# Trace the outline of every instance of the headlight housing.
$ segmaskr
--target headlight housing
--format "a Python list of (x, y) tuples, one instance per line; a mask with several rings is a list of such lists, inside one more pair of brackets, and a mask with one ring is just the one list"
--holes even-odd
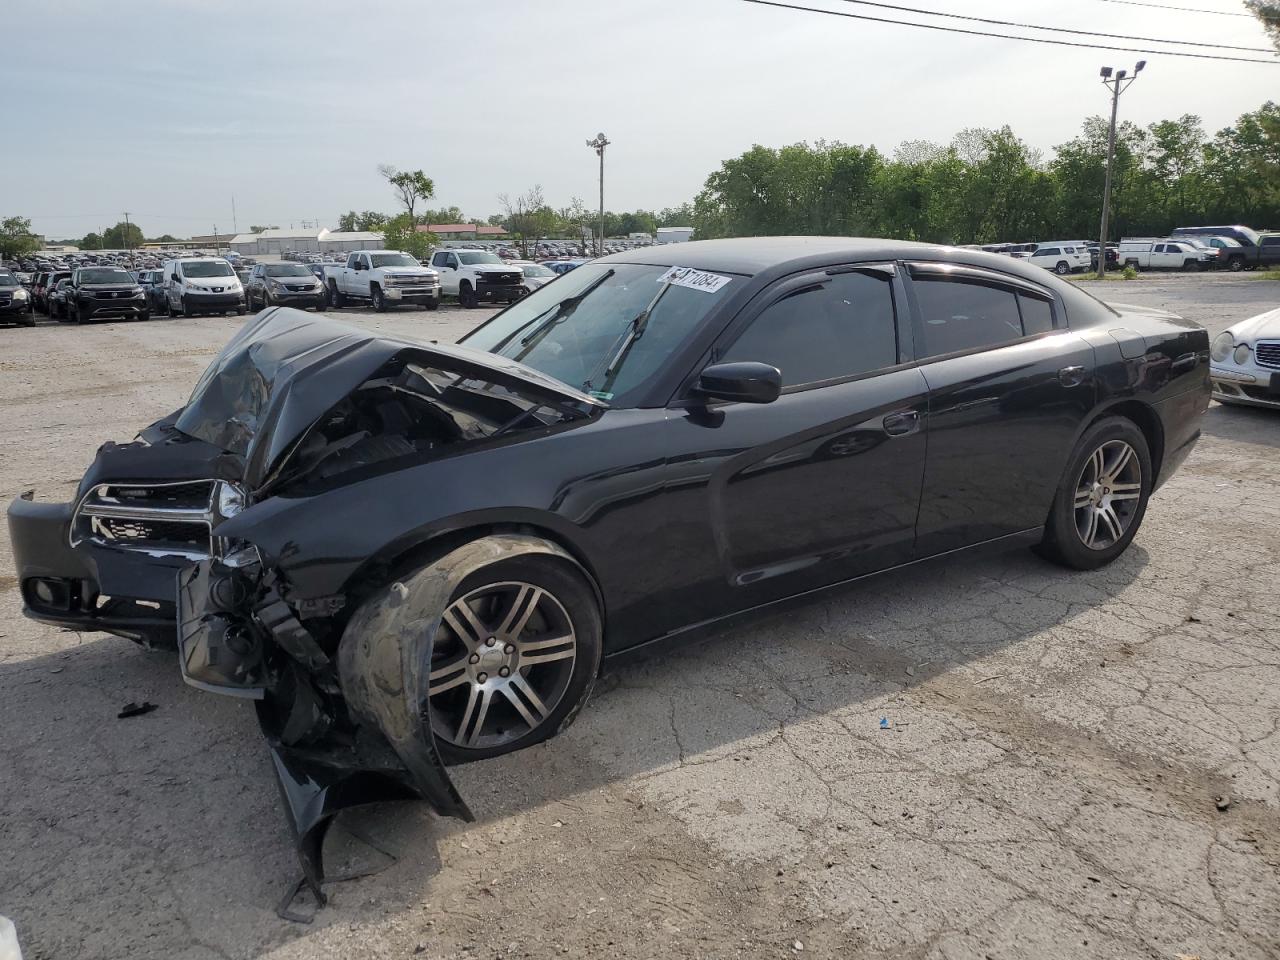
[(1233, 354), (1233, 359), (1236, 364), (1243, 365), (1249, 361), (1250, 353), (1250, 347), (1246, 344), (1239, 344), (1236, 348)]
[(1231, 333), (1224, 331), (1214, 338), (1211, 345), (1211, 359), (1217, 362), (1225, 361), (1234, 346), (1234, 339)]
[(29, 295), (27, 291), (23, 289), (18, 289), (13, 294), (13, 299), (16, 301), (23, 301), (28, 299)]

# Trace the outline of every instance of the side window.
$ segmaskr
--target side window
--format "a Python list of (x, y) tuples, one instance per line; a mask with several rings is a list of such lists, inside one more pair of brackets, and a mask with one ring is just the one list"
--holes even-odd
[(1021, 338), (1023, 331), (1016, 295), (1013, 290), (978, 282), (930, 277), (917, 277), (913, 284), (921, 316), (924, 342), (922, 356), (935, 356), (996, 345)]
[(814, 285), (803, 287), (764, 309), (723, 353), (721, 361), (756, 361), (768, 363), (781, 370), (784, 387), (854, 376), (897, 364), (898, 353), (891, 279), (887, 275), (853, 272), (815, 279)]
[(1019, 291), (1017, 297), (1021, 316), (1023, 333), (1029, 336), (1054, 330), (1053, 306), (1050, 301)]
[(446, 266), (456, 269), (460, 266), (457, 256), (449, 253), (446, 260)]
[(356, 262), (358, 258), (356, 254), (350, 254), (346, 265), (348, 268), (354, 268)]
[(1280, 235), (1272, 235), (1270, 236), (1265, 236), (1261, 238), (1260, 245), (1265, 247), (1280, 246)]
[(432, 259), (432, 265), (436, 267), (442, 267), (446, 265), (446, 254), (442, 252), (436, 252)]
[(1046, 256), (1055, 256), (1060, 255), (1060, 249), (1055, 247), (1056, 248), (1043, 248), (1037, 251), (1037, 255)]

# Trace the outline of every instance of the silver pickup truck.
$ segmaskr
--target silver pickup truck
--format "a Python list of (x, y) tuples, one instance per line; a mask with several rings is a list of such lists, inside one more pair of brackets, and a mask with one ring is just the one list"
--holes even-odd
[(422, 266), (411, 254), (390, 250), (351, 251), (345, 265), (325, 266), (324, 276), (330, 307), (336, 310), (353, 302), (369, 302), (379, 312), (384, 312), (391, 306), (402, 303), (414, 304), (428, 310), (437, 310), (441, 297), (440, 279), (436, 270)]

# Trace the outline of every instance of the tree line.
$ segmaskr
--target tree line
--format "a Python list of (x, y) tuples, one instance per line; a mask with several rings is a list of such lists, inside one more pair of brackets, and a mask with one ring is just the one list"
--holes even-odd
[[(821, 141), (774, 148), (757, 145), (712, 172), (694, 203), (695, 238), (791, 234), (869, 236), (959, 244), (1062, 238), (1093, 238), (1098, 232), (1106, 162), (1108, 122), (1091, 116), (1077, 136), (1045, 157), (1008, 128), (963, 130), (945, 145), (920, 140), (903, 143), (888, 157), (873, 147)], [(1188, 115), (1143, 126), (1125, 122), (1117, 128), (1111, 214), (1111, 237), (1166, 234), (1178, 225), (1243, 223), (1280, 229), (1280, 104), (1269, 102), (1209, 137), (1199, 117)]]

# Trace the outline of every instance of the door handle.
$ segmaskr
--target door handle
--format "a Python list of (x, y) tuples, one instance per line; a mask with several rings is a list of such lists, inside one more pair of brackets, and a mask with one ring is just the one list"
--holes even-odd
[(1173, 361), (1170, 368), (1171, 373), (1177, 374), (1186, 372), (1195, 369), (1199, 362), (1199, 355), (1195, 353), (1188, 353)]
[(1085, 377), (1085, 368), (1082, 366), (1068, 366), (1058, 370), (1058, 378), (1061, 384), (1066, 387), (1073, 387), (1078, 385), (1084, 381)]
[(917, 410), (899, 411), (885, 415), (882, 421), (882, 428), (888, 436), (904, 436), (918, 431), (920, 424), (920, 416)]

